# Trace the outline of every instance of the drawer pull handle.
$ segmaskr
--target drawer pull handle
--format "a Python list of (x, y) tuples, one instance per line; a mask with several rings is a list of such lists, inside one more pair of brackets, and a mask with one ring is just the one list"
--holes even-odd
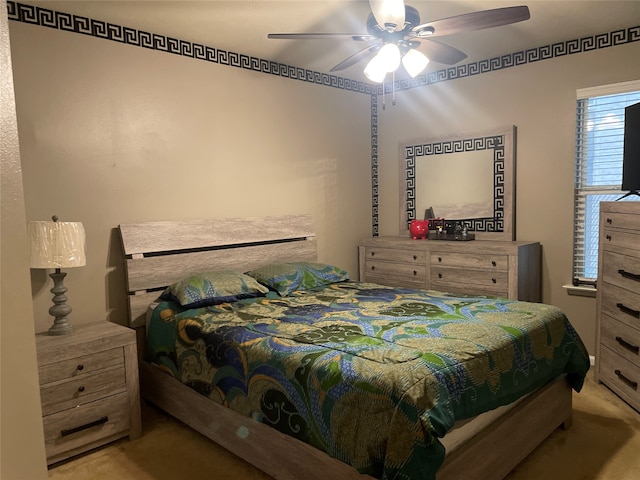
[(628, 307), (621, 303), (617, 303), (616, 306), (623, 312), (630, 315), (640, 319), (640, 311), (632, 309)]
[(495, 283), (493, 284), (497, 283), (497, 282), (496, 278), (492, 278), (491, 281), (492, 279), (492, 283)]
[(496, 261), (492, 261), (491, 263), (493, 267), (494, 266), (495, 268), (496, 264)]
[(101, 425), (108, 422), (108, 416), (103, 416), (98, 419), (83, 425), (67, 429), (60, 430), (61, 436), (66, 436), (88, 429), (95, 426)]
[(624, 269), (619, 269), (618, 272), (622, 277), (633, 280), (638, 281), (640, 281), (640, 275), (625, 271)]
[(442, 262), (442, 258), (440, 257), (438, 257), (438, 262)]
[(619, 336), (614, 337), (618, 343), (623, 347), (628, 350), (637, 355), (640, 351), (640, 347), (629, 343)]
[(414, 261), (417, 260), (417, 255), (413, 255), (413, 259)]
[(371, 266), (371, 270), (374, 271), (375, 270), (375, 266)]
[(628, 378), (624, 375), (622, 374), (620, 370), (617, 369), (613, 372), (617, 375), (619, 379), (630, 387), (635, 390), (637, 390), (638, 384), (638, 382), (633, 381)]
[(415, 276), (417, 275), (417, 271), (414, 270), (413, 273), (414, 277)]
[(373, 250), (371, 253), (372, 258), (374, 255), (375, 257), (375, 253)]
[(606, 223), (611, 224), (612, 224), (613, 220), (611, 218), (607, 218), (606, 221)]
[(78, 389), (78, 393), (79, 392), (81, 393), (85, 391), (85, 387), (84, 386), (80, 386)]
[(78, 371), (82, 371), (84, 369), (84, 365), (83, 364), (79, 364), (78, 366), (77, 364), (77, 369)]
[(606, 235), (605, 237), (607, 241), (611, 241), (612, 240), (612, 236), (610, 235)]
[(440, 278), (442, 278), (442, 273), (438, 273), (438, 278), (442, 279)]

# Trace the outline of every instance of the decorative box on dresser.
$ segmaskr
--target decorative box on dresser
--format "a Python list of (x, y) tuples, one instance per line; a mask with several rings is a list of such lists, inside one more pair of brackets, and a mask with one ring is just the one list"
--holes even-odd
[(595, 379), (605, 384), (619, 396), (637, 410), (640, 410), (640, 206), (640, 202), (602, 202), (600, 206), (599, 261), (597, 288), (597, 314), (598, 330)]
[(471, 241), (415, 240), (408, 237), (373, 237), (363, 241), (359, 247), (360, 281), (396, 286), (438, 290), (454, 293), (497, 296), (526, 301), (539, 302), (541, 298), (541, 248), (539, 242), (476, 240)]
[(46, 332), (36, 335), (39, 377), (47, 463), (52, 464), (128, 435), (132, 439), (141, 436), (141, 413), (140, 409), (136, 335), (134, 330), (106, 321), (96, 323), (77, 325), (73, 334), (60, 336), (49, 336)]

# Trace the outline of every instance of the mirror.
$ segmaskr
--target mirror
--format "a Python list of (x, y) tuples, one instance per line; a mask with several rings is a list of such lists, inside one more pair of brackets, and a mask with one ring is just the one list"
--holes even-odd
[(400, 235), (407, 235), (410, 220), (424, 218), (425, 210), (431, 207), (436, 217), (457, 222), (463, 222), (476, 239), (491, 240), (515, 240), (514, 222), (515, 218), (515, 125), (494, 130), (468, 135), (412, 141), (399, 145), (400, 169)]

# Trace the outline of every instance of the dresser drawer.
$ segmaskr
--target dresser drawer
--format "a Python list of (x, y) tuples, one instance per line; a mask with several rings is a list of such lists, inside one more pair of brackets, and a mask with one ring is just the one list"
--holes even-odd
[(103, 397), (126, 391), (126, 381), (124, 365), (98, 371), (92, 375), (84, 375), (68, 380), (56, 382), (41, 386), (40, 391), (43, 415), (48, 415), (55, 412), (87, 403)]
[(640, 292), (640, 258), (621, 254), (603, 250), (603, 267), (602, 278), (603, 282), (615, 285), (634, 292)]
[[(609, 228), (605, 228), (603, 232), (602, 245), (603, 249), (610, 247), (626, 248), (636, 250), (640, 250), (640, 234), (627, 231), (618, 230)], [(636, 228), (640, 228), (640, 226)]]
[(432, 266), (431, 270), (430, 279), (431, 285), (454, 285), (463, 288), (473, 285), (479, 285), (487, 288), (493, 291), (501, 291), (508, 292), (508, 276), (507, 272), (500, 271), (478, 270)]
[(402, 263), (426, 265), (426, 260), (427, 256), (426, 251), (402, 249), (386, 248), (370, 247), (366, 247), (365, 252), (365, 257), (367, 261), (371, 260), (392, 262), (397, 263)]
[(430, 256), (430, 261), (432, 266), (455, 267), (459, 267), (467, 269), (480, 269), (494, 271), (507, 271), (508, 267), (508, 256), (504, 255), (467, 254), (457, 253), (453, 253), (433, 252)]
[(605, 282), (598, 288), (601, 288), (601, 315), (607, 315), (636, 329), (640, 329), (640, 293), (636, 293)]
[(640, 367), (640, 331), (633, 328), (606, 315), (603, 315), (601, 321), (601, 342), (619, 355), (631, 362)]
[(640, 367), (630, 362), (607, 347), (603, 345), (600, 351), (599, 372), (599, 379), (636, 409), (640, 409)]
[(605, 233), (611, 228), (615, 228), (636, 231), (640, 231), (640, 226), (639, 215), (631, 213), (609, 212), (602, 212), (604, 218), (602, 220)]
[(88, 355), (39, 366), (39, 382), (42, 385), (78, 376), (90, 374), (108, 367), (120, 365), (124, 365), (124, 354), (122, 348), (115, 348)]
[(508, 291), (504, 288), (498, 286), (477, 284), (478, 285), (471, 284), (449, 283), (431, 282), (430, 289), (442, 292), (446, 292), (455, 294), (475, 296), (490, 296), (508, 298)]
[(130, 425), (127, 392), (95, 401), (76, 408), (65, 410), (55, 414), (43, 417), (46, 455), (50, 463), (55, 462), (57, 455), (96, 443), (103, 439), (108, 438), (127, 431)]

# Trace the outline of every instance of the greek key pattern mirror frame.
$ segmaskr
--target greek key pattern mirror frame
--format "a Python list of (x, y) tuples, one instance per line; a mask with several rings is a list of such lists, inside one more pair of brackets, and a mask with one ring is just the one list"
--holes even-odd
[[(421, 157), (487, 150), (492, 151), (493, 163), (493, 216), (477, 218), (457, 218), (452, 220), (464, 222), (470, 232), (474, 232), (477, 239), (492, 240), (515, 240), (515, 142), (516, 126), (510, 126), (471, 135), (455, 136), (412, 141), (400, 145), (399, 151), (400, 161), (400, 207), (400, 235), (406, 235), (410, 221), (421, 217), (416, 214), (416, 161)], [(431, 205), (420, 205), (421, 210)], [(457, 188), (464, 188), (463, 184)], [(461, 182), (465, 181), (461, 176)]]

